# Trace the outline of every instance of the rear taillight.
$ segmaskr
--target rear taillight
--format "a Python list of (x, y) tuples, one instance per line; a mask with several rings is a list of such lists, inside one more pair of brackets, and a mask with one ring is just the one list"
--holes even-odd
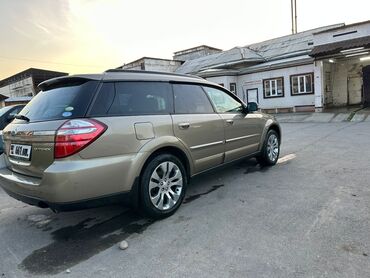
[(98, 137), (102, 135), (107, 128), (105, 125), (95, 120), (87, 119), (73, 119), (66, 122), (58, 129), (55, 138), (54, 158), (63, 158), (71, 155), (77, 153), (97, 139)]

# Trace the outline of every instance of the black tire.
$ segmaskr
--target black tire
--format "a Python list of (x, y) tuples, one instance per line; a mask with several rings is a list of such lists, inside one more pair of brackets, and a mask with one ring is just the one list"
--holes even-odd
[[(278, 160), (280, 152), (280, 140), (279, 136), (275, 130), (269, 130), (266, 135), (263, 147), (262, 148), (261, 153), (257, 158), (257, 160), (261, 166), (272, 166), (276, 164)], [(277, 153), (276, 157), (271, 158), (271, 155), (269, 155), (269, 140), (271, 140), (274, 138), (278, 139), (277, 140)]]
[[(169, 154), (159, 154), (147, 163), (142, 173), (140, 181), (140, 208), (143, 214), (148, 217), (156, 219), (159, 219), (168, 217), (175, 213), (175, 212), (180, 206), (184, 198), (186, 192), (187, 182), (187, 174), (184, 166), (180, 160), (176, 156)], [(167, 197), (170, 196), (173, 198), (179, 196), (176, 202), (173, 206), (166, 209), (160, 209), (154, 205), (151, 199), (151, 194), (156, 195), (157, 186), (150, 191), (149, 188), (152, 176), (156, 170), (157, 175), (159, 170), (161, 170), (160, 165), (172, 165), (171, 162), (178, 167), (176, 169), (174, 166), (175, 171), (180, 170), (182, 177), (182, 182), (181, 193), (174, 195), (167, 191), (163, 192), (164, 195), (161, 197), (165, 200), (161, 203), (165, 205), (165, 201), (168, 201), (170, 207), (170, 199)], [(173, 190), (178, 187), (175, 185), (167, 185), (166, 183), (167, 187), (162, 190), (169, 188)], [(162, 187), (158, 186), (158, 195), (161, 193), (161, 188)], [(165, 183), (169, 182), (169, 178)], [(158, 185), (161, 183), (158, 180)], [(176, 191), (170, 191), (173, 193)], [(157, 181), (154, 182), (157, 184)], [(169, 194), (168, 196), (166, 192)]]

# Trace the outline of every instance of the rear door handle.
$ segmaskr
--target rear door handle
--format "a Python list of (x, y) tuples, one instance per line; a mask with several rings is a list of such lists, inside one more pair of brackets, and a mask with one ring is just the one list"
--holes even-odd
[(178, 125), (180, 129), (188, 129), (190, 126), (190, 124), (188, 123), (179, 123)]
[(226, 123), (230, 125), (233, 125), (234, 121), (230, 119), (225, 121), (227, 122)]

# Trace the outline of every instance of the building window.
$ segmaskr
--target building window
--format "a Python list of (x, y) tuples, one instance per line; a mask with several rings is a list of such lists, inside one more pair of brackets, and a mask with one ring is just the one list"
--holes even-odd
[(308, 73), (306, 74), (297, 75), (293, 75), (290, 77), (291, 85), (291, 95), (313, 94), (314, 92), (313, 73)]
[(219, 83), (220, 86), (224, 87), (224, 83)]
[(264, 98), (283, 97), (284, 95), (284, 78), (282, 77), (278, 77), (280, 78), (268, 79), (263, 80), (264, 96)]
[(236, 83), (230, 83), (230, 91), (234, 94), (236, 95), (237, 94)]

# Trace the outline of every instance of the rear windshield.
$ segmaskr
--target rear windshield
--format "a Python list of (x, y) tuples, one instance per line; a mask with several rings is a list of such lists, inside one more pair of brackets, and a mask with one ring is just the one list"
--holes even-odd
[(97, 81), (87, 81), (82, 81), (59, 85), (58, 87), (54, 87), (49, 90), (39, 92), (24, 108), (19, 114), (29, 118), (30, 122), (52, 120), (57, 120), (74, 118), (83, 117), (93, 96), (99, 82)]

